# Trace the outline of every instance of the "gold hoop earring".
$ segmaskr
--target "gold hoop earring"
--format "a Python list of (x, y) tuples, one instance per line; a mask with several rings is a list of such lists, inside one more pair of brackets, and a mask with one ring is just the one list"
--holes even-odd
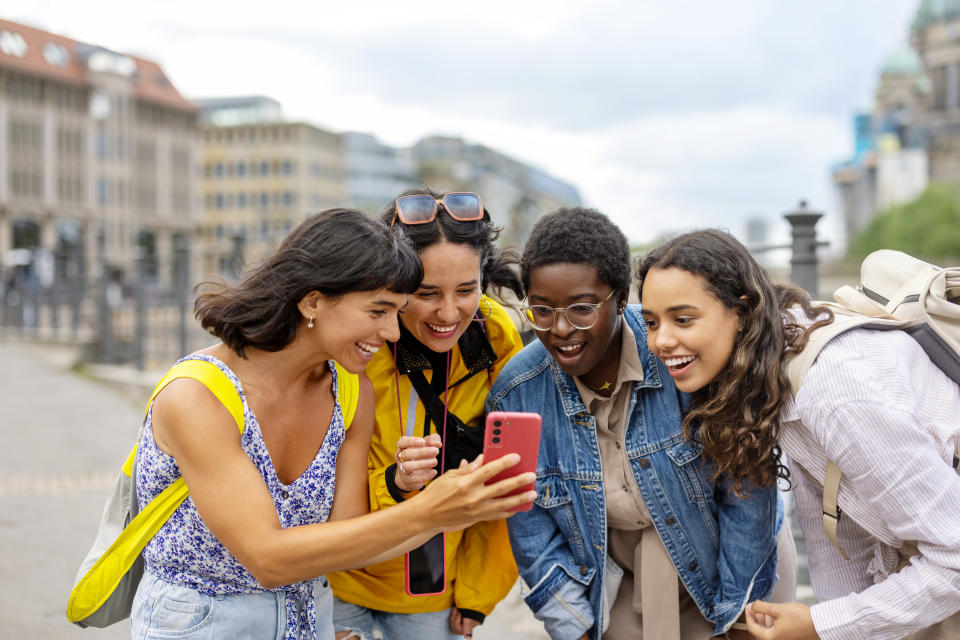
[(311, 328), (311, 330), (314, 326), (314, 317), (312, 316), (310, 316), (307, 324), (307, 328)]

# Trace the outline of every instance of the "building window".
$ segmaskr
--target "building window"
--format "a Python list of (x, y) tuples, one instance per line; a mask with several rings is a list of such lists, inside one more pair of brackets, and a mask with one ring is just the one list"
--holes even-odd
[(97, 200), (100, 205), (106, 205), (108, 201), (108, 187), (107, 180), (101, 176), (97, 181)]
[(262, 161), (260, 164), (260, 176), (268, 176), (270, 168), (268, 161)]
[(66, 67), (69, 61), (69, 55), (64, 47), (54, 42), (47, 42), (43, 48), (43, 53), (44, 57), (48, 63), (55, 66)]
[(101, 124), (96, 131), (95, 145), (96, 155), (98, 159), (105, 159), (107, 155), (107, 135)]
[(237, 193), (236, 200), (237, 208), (245, 208), (247, 205), (247, 197), (245, 193)]
[(285, 160), (282, 165), (283, 175), (289, 176), (293, 174), (293, 164), (290, 160)]
[(269, 194), (266, 192), (262, 192), (259, 199), (260, 209), (264, 209), (268, 208), (269, 204)]
[(946, 109), (955, 109), (960, 107), (960, 74), (958, 74), (958, 64), (951, 64), (946, 67)]
[(223, 174), (224, 168), (222, 163), (219, 162), (214, 164), (214, 177), (218, 178), (222, 178)]
[(214, 197), (214, 207), (217, 209), (222, 209), (224, 206), (224, 197), (222, 193), (217, 193)]
[(294, 197), (293, 193), (289, 191), (285, 191), (282, 196), (283, 205), (288, 208), (292, 206), (294, 202)]
[(0, 51), (7, 55), (22, 58), (27, 54), (28, 46), (22, 35), (16, 32), (5, 30), (0, 30)]
[(244, 177), (246, 173), (246, 164), (243, 162), (238, 162), (235, 169), (237, 177)]

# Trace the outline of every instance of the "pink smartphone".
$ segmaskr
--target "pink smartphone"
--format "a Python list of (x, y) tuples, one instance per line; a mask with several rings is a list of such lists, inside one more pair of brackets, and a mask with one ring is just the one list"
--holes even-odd
[[(483, 449), (484, 463), (490, 462), (510, 453), (518, 453), (522, 460), (516, 465), (502, 472), (488, 481), (488, 485), (524, 472), (536, 472), (541, 428), (541, 417), (538, 413), (518, 412), (492, 412), (487, 415)], [(530, 483), (506, 495), (513, 495), (533, 490), (536, 484)], [(532, 507), (532, 502), (513, 509), (511, 511), (529, 511)]]

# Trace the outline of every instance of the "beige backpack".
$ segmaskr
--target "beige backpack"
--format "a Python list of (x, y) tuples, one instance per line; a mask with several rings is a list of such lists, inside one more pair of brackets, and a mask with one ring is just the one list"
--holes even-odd
[[(880, 250), (870, 254), (861, 264), (861, 284), (856, 288), (844, 285), (834, 293), (834, 302), (818, 303), (831, 308), (835, 317), (831, 324), (812, 331), (805, 349), (788, 360), (787, 371), (794, 397), (799, 390), (805, 375), (826, 343), (843, 332), (856, 328), (901, 330), (912, 336), (923, 348), (932, 361), (956, 383), (960, 385), (960, 267), (941, 268), (922, 261), (900, 251)], [(823, 485), (823, 527), (828, 537), (842, 556), (847, 558), (837, 541), (837, 524), (841, 515), (838, 500), (842, 471), (835, 462), (828, 460)], [(960, 460), (955, 455), (954, 466), (960, 465)]]

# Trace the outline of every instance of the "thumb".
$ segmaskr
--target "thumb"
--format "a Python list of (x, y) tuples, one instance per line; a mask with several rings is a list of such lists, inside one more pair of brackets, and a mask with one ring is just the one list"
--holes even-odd
[(748, 604), (748, 608), (755, 614), (765, 614), (777, 617), (780, 612), (780, 608), (778, 604), (768, 602), (760, 600), (756, 600)]

